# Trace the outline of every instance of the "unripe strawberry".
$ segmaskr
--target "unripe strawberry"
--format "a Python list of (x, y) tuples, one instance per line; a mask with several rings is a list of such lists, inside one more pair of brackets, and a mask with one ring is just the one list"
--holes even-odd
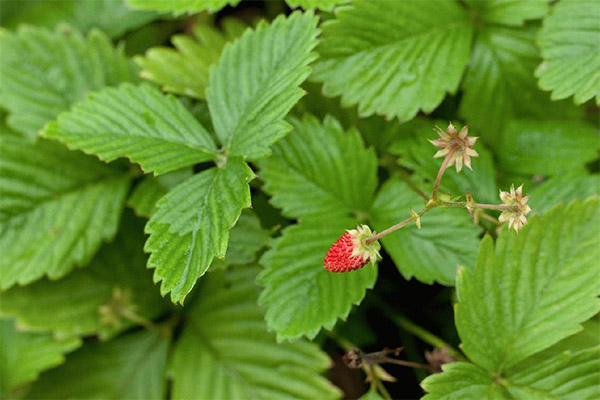
[(374, 236), (374, 234), (367, 225), (363, 225), (354, 230), (349, 230), (345, 233), (332, 245), (327, 254), (324, 261), (324, 267), (331, 272), (344, 272), (358, 269), (363, 267), (370, 262), (374, 262), (380, 259), (379, 251), (380, 245), (377, 240), (367, 244), (367, 240)]

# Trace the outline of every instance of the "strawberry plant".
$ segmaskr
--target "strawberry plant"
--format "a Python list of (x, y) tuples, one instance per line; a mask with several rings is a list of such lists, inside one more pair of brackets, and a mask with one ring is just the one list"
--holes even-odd
[(600, 209), (599, 190), (600, 3), (586, 0), (256, 0), (62, 0), (57, 2), (4, 0), (0, 6), (0, 392), (6, 399), (240, 399), (419, 398), (430, 399), (600, 399)]

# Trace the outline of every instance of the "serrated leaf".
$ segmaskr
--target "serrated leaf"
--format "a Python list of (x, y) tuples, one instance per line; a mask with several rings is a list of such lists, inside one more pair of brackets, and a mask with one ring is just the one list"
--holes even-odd
[(89, 95), (86, 101), (76, 104), (70, 111), (60, 114), (56, 121), (48, 125), (42, 134), (47, 137), (59, 139), (70, 147), (98, 155), (102, 160), (111, 161), (120, 157), (127, 157), (131, 160), (140, 164), (145, 171), (160, 174), (214, 158), (217, 150), (213, 140), (209, 134), (174, 96), (164, 96), (160, 91), (148, 85), (135, 86), (130, 84), (124, 84), (117, 88), (108, 88)]
[(555, 120), (536, 121), (526, 120), (512, 120), (505, 126), (498, 144), (497, 153), (498, 162), (502, 169), (511, 173), (526, 175), (553, 175), (558, 174), (581, 167), (585, 164), (597, 159), (600, 146), (599, 130), (582, 122)]
[(169, 368), (169, 375), (173, 382), (172, 399), (264, 399), (268, 398), (325, 399), (336, 398), (340, 392), (320, 375), (329, 365), (330, 359), (315, 345), (306, 341), (277, 344), (274, 335), (268, 332), (264, 320), (264, 312), (256, 303), (259, 288), (255, 284), (256, 268), (246, 266), (232, 270), (212, 272), (202, 280), (201, 291), (189, 311), (185, 327), (174, 351)]
[(240, 36), (248, 26), (238, 20), (234, 19), (224, 19), (221, 23), (223, 27), (223, 32), (207, 25), (197, 25), (193, 32), (194, 36), (180, 35), (173, 36), (171, 41), (175, 49), (168, 47), (154, 47), (146, 51), (145, 55), (136, 57), (135, 61), (142, 69), (141, 76), (160, 85), (164, 91), (185, 95), (204, 100), (206, 86), (208, 85), (209, 67), (218, 61), (221, 51), (226, 43)]
[(77, 266), (85, 265), (99, 248), (102, 242), (115, 236), (129, 184), (129, 178), (118, 168), (101, 163), (96, 159), (77, 152), (69, 151), (61, 145), (43, 140), (32, 143), (24, 139), (3, 135), (0, 144), (0, 186), (2, 190), (2, 201), (0, 207), (0, 256), (1, 286), (3, 290), (17, 283), (27, 284), (45, 275), (54, 279), (60, 278)]
[(528, 225), (517, 235), (504, 229), (501, 233), (495, 247), (489, 237), (483, 240), (475, 269), (461, 269), (457, 282), (458, 304), (456, 308), (456, 323), (462, 342), (462, 349), (472, 361), (489, 370), (501, 372), (512, 367), (526, 358), (577, 332), (580, 328), (579, 324), (600, 311), (598, 283), (600, 248), (597, 242), (600, 223), (600, 206), (597, 197), (583, 202), (574, 202), (569, 207), (559, 206), (546, 213), (543, 218), (532, 216)]
[(206, 93), (213, 124), (216, 134), (229, 156), (243, 156), (250, 159), (262, 157), (269, 154), (269, 146), (287, 133), (289, 126), (283, 119), (304, 93), (300, 86), (310, 73), (309, 63), (315, 59), (316, 55), (312, 50), (316, 44), (317, 28), (317, 19), (312, 12), (301, 13), (297, 11), (288, 17), (280, 16), (269, 25), (263, 22), (258, 24), (256, 29), (247, 31), (231, 45), (226, 46), (218, 63), (210, 69), (209, 86)]
[(330, 273), (322, 265), (326, 253), (331, 246), (345, 231), (356, 225), (356, 220), (337, 216), (330, 218), (323, 216), (317, 219), (304, 219), (299, 224), (285, 228), (282, 236), (274, 241), (271, 249), (264, 254), (260, 262), (265, 268), (259, 276), (259, 283), (265, 287), (260, 297), (260, 304), (267, 308), (266, 318), (269, 329), (276, 332), (278, 340), (293, 339), (303, 336), (313, 339), (323, 327), (331, 330), (339, 318), (346, 319), (353, 305), (358, 304), (364, 297), (367, 289), (372, 288), (376, 280), (378, 270), (373, 266), (368, 266), (360, 270), (344, 273)]
[(51, 334), (39, 334), (22, 331), (16, 328), (13, 321), (2, 319), (0, 323), (0, 392), (3, 398), (12, 398), (11, 392), (17, 389), (24, 384), (37, 379), (40, 372), (56, 366), (64, 362), (64, 354), (69, 352), (81, 345), (80, 339), (73, 337), (61, 340), (53, 338)]
[(359, 115), (366, 116), (376, 113), (404, 121), (412, 119), (419, 111), (430, 112), (440, 104), (448, 92), (455, 92), (469, 57), (473, 28), (470, 18), (460, 5), (453, 1), (416, 1), (355, 0), (351, 6), (336, 8), (336, 20), (323, 25), (323, 41), (318, 48), (321, 59), (315, 67), (314, 78), (324, 82), (323, 93), (329, 96), (342, 96), (342, 105), (359, 105)]
[(552, 91), (552, 100), (563, 99), (573, 95), (576, 104), (581, 104), (594, 97), (596, 98), (596, 104), (600, 105), (600, 53), (598, 49), (598, 37), (600, 33), (600, 5), (597, 1), (573, 0), (562, 0), (554, 5), (550, 13), (544, 20), (543, 26), (539, 33), (538, 42), (542, 52), (543, 61), (536, 70), (536, 75), (539, 79), (539, 87), (544, 90)]
[(290, 8), (296, 8), (300, 7), (304, 9), (317, 9), (330, 11), (336, 6), (347, 3), (351, 0), (285, 0)]
[(113, 309), (114, 320), (109, 321), (104, 319), (100, 307), (111, 305), (111, 301), (120, 300), (119, 307), (131, 311), (144, 318), (153, 319), (165, 311), (165, 301), (159, 296), (157, 288), (153, 284), (150, 272), (146, 270), (146, 257), (143, 253), (143, 225), (140, 220), (126, 214), (119, 232), (113, 243), (105, 244), (85, 269), (75, 271), (61, 280), (55, 281), (44, 279), (23, 287), (14, 287), (2, 293), (1, 311), (3, 315), (13, 315), (17, 317), (20, 324), (36, 330), (52, 330), (57, 335), (68, 337), (73, 335), (82, 336), (97, 334), (103, 339), (111, 337), (117, 333), (132, 326), (132, 322), (119, 313), (120, 309)]
[(2, 82), (2, 94), (0, 102), (11, 113), (7, 121), (11, 127), (33, 138), (45, 123), (53, 119), (61, 112), (68, 109), (70, 105), (83, 99), (85, 94), (103, 87), (116, 85), (123, 81), (136, 81), (136, 71), (133, 65), (125, 58), (121, 49), (115, 49), (108, 38), (101, 31), (94, 30), (85, 38), (77, 31), (66, 26), (54, 31), (22, 25), (15, 34), (5, 30), (0, 30), (0, 45), (2, 49), (2, 56), (0, 60), (0, 78)]
[(574, 173), (564, 176), (559, 176), (553, 177), (539, 186), (535, 188), (529, 193), (530, 199), (528, 203), (535, 213), (542, 214), (556, 205), (560, 203), (567, 204), (576, 199), (585, 199), (593, 195), (598, 196), (600, 193), (600, 175), (596, 174), (592, 175), (580, 175)]
[(155, 268), (154, 281), (161, 281), (161, 295), (171, 292), (171, 299), (175, 302), (182, 302), (200, 276), (206, 272), (214, 257), (225, 258), (229, 235), (229, 229), (234, 225), (243, 209), (251, 205), (248, 182), (254, 178), (254, 172), (240, 159), (231, 159), (221, 168), (216, 167), (206, 170), (189, 178), (169, 192), (159, 201), (157, 209), (146, 225), (146, 232), (150, 234), (145, 246), (145, 250), (152, 253), (148, 262), (148, 268)]
[[(472, 267), (475, 263), (480, 229), (473, 224), (466, 210), (458, 209), (436, 209), (422, 216), (422, 230), (419, 230), (413, 223), (382, 238), (383, 247), (393, 260), (401, 274), (407, 279), (414, 277), (424, 283), (430, 284), (435, 282), (447, 285), (453, 285), (458, 265)], [(370, 212), (373, 227), (381, 231), (410, 217), (409, 208), (418, 211), (424, 207), (424, 200), (405, 183), (396, 178), (392, 178), (385, 183), (380, 190)]]
[(534, 40), (537, 31), (534, 27), (516, 28), (507, 28), (499, 26), (489, 26), (479, 31), (474, 45), (471, 59), (462, 84), (463, 94), (460, 105), (459, 112), (465, 122), (475, 129), (488, 144), (495, 145), (502, 129), (508, 120), (520, 118), (553, 119), (572, 119), (581, 115), (581, 111), (573, 106), (564, 102), (551, 102), (548, 96), (537, 88), (533, 72), (540, 59)]
[(165, 372), (170, 339), (157, 332), (141, 331), (118, 337), (110, 342), (90, 343), (68, 356), (65, 364), (41, 375), (39, 380), (35, 382), (26, 396), (27, 399), (65, 399), (69, 398), (94, 399), (157, 399), (165, 397)]
[(265, 181), (264, 190), (272, 195), (271, 203), (282, 209), (285, 216), (299, 218), (329, 215), (337, 215), (344, 217), (367, 211), (372, 201), (377, 185), (377, 159), (374, 151), (365, 149), (359, 133), (355, 129), (345, 132), (337, 120), (328, 116), (321, 124), (313, 115), (306, 114), (302, 120), (289, 119), (295, 130), (273, 148), (274, 155), (260, 162), (260, 178)]
[(421, 400), (450, 400), (473, 399), (503, 399), (502, 393), (490, 374), (484, 369), (471, 363), (463, 362), (453, 362), (442, 366), (443, 373), (435, 374), (431, 375), (422, 382), (421, 386), (428, 392)]
[(163, 12), (170, 12), (176, 15), (197, 13), (203, 11), (216, 12), (228, 5), (233, 6), (237, 5), (242, 0), (179, 0), (175, 1), (155, 0), (124, 0), (132, 8), (158, 11)]
[(549, 9), (548, 4), (551, 0), (535, 0), (531, 1), (513, 0), (469, 0), (465, 1), (475, 13), (478, 19), (486, 24), (497, 24), (509, 26), (522, 26), (526, 20), (537, 19), (544, 17)]

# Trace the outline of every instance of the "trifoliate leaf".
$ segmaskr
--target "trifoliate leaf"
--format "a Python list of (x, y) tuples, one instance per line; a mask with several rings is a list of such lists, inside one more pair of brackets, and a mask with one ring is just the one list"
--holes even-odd
[(255, 30), (248, 30), (230, 46), (226, 46), (218, 63), (210, 69), (209, 85), (206, 94), (212, 119), (216, 134), (228, 155), (233, 156), (240, 155), (251, 159), (262, 157), (269, 154), (269, 146), (287, 133), (290, 127), (283, 119), (304, 93), (299, 86), (310, 73), (309, 63), (315, 59), (316, 55), (312, 50), (316, 44), (317, 28), (317, 19), (312, 12), (301, 13), (296, 12), (288, 17), (280, 16), (269, 25), (263, 22), (259, 24)]
[[(478, 237), (480, 230), (471, 220), (465, 209), (436, 209), (425, 214), (421, 219), (422, 229), (418, 230), (415, 224), (411, 224), (382, 238), (383, 247), (393, 260), (401, 274), (407, 279), (414, 277), (420, 281), (429, 284), (436, 282), (446, 285), (453, 285), (458, 266), (466, 266), (470, 267), (474, 265), (479, 241)], [(418, 211), (424, 207), (425, 201), (405, 183), (396, 178), (392, 178), (383, 185), (370, 211), (373, 227), (380, 231), (411, 217), (410, 208)]]
[(137, 399), (141, 400), (165, 398), (165, 372), (170, 339), (157, 332), (140, 331), (119, 337), (109, 342), (90, 343), (68, 356), (65, 364), (41, 375), (39, 380), (35, 382), (26, 396), (27, 399)]
[(503, 131), (497, 148), (498, 162), (503, 170), (511, 173), (527, 175), (533, 175), (537, 174), (548, 175), (560, 174), (580, 167), (587, 163), (597, 159), (600, 146), (600, 140), (599, 131), (592, 126), (577, 121), (551, 120), (540, 121), (520, 120), (513, 120), (506, 125)]
[(2, 50), (0, 61), (0, 78), (2, 82), (0, 104), (10, 112), (8, 122), (11, 127), (24, 133), (33, 138), (46, 122), (54, 119), (59, 113), (68, 109), (70, 105), (83, 99), (86, 93), (107, 86), (113, 86), (125, 81), (133, 81), (137, 80), (134, 66), (125, 58), (121, 49), (114, 49), (109, 39), (101, 31), (93, 30), (86, 39), (74, 29), (66, 27), (53, 31), (23, 25), (16, 33), (0, 30), (0, 46)]
[(127, 200), (127, 205), (133, 209), (137, 215), (149, 218), (155, 210), (156, 204), (169, 190), (193, 175), (193, 168), (183, 168), (183, 169), (172, 171), (156, 177), (152, 176), (145, 176), (134, 189)]
[(356, 220), (338, 216), (328, 217), (324, 215), (319, 218), (305, 219), (298, 224), (285, 228), (282, 236), (274, 241), (271, 249), (265, 253), (261, 259), (261, 263), (265, 268), (259, 276), (259, 283), (266, 287), (260, 295), (260, 303), (267, 307), (266, 318), (269, 329), (276, 332), (278, 340), (293, 339), (303, 336), (313, 339), (322, 328), (332, 329), (339, 318), (346, 319), (353, 305), (362, 301), (368, 288), (372, 288), (376, 280), (378, 270), (373, 266), (367, 266), (359, 270), (343, 273), (328, 272), (323, 266), (324, 257), (331, 246), (345, 231), (356, 227)]
[(196, 163), (213, 159), (216, 154), (216, 147), (210, 135), (174, 96), (164, 96), (160, 91), (148, 85), (135, 86), (130, 84), (124, 84), (117, 88), (108, 88), (89, 95), (86, 101), (77, 104), (68, 112), (60, 114), (57, 120), (48, 125), (42, 134), (47, 137), (59, 139), (71, 147), (95, 154), (105, 161), (109, 161), (122, 157), (127, 157), (131, 160), (140, 164), (145, 171), (160, 174)]
[(216, 12), (228, 5), (233, 6), (237, 5), (242, 0), (179, 0), (175, 1), (155, 0), (125, 0), (126, 4), (135, 9), (141, 9), (158, 11), (163, 12), (170, 12), (176, 15), (196, 13), (203, 11)]
[(475, 269), (462, 268), (457, 279), (458, 304), (456, 308), (456, 323), (462, 342), (462, 349), (473, 362), (495, 373), (500, 373), (511, 368), (526, 358), (577, 332), (581, 323), (599, 311), (597, 276), (600, 272), (600, 248), (597, 242), (600, 223), (600, 200), (592, 198), (584, 202), (578, 201), (567, 207), (559, 206), (546, 213), (543, 218), (534, 215), (518, 235), (503, 228), (495, 247), (488, 236), (482, 243)]
[(44, 140), (32, 143), (22, 138), (3, 135), (0, 144), (2, 159), (0, 166), (0, 186), (2, 190), (2, 201), (0, 207), (0, 254), (1, 288), (5, 289), (17, 283), (27, 284), (46, 275), (53, 279), (61, 278), (75, 267), (85, 265), (98, 249), (103, 241), (115, 236), (129, 184), (129, 178), (118, 168), (101, 163), (96, 159), (78, 152), (69, 151), (61, 145)]
[(273, 148), (274, 155), (260, 162), (260, 176), (265, 182), (264, 190), (273, 196), (271, 202), (277, 207), (282, 208), (285, 215), (292, 218), (316, 216), (337, 215), (344, 217), (367, 211), (372, 202), (377, 183), (377, 159), (374, 151), (365, 149), (359, 133), (355, 129), (345, 133), (339, 122), (332, 117), (326, 117), (322, 124), (312, 115), (306, 114), (302, 120), (290, 119), (295, 130)]
[(528, 203), (535, 213), (542, 214), (556, 205), (560, 203), (567, 204), (576, 199), (585, 199), (591, 196), (600, 194), (600, 175), (596, 174), (592, 175), (581, 175), (574, 173), (563, 176), (557, 176), (550, 179), (534, 189), (529, 193), (530, 199)]
[(477, 35), (468, 69), (462, 84), (463, 94), (459, 111), (464, 120), (489, 144), (496, 144), (500, 133), (508, 120), (519, 118), (537, 118), (568, 119), (580, 115), (582, 111), (569, 104), (552, 102), (546, 94), (538, 89), (533, 72), (540, 59), (534, 40), (536, 32), (535, 28), (509, 28), (495, 26), (482, 28)]
[(204, 171), (189, 178), (169, 192), (159, 201), (157, 209), (146, 226), (146, 232), (150, 234), (145, 246), (145, 250), (152, 253), (148, 263), (149, 268), (155, 268), (154, 281), (161, 281), (161, 295), (171, 292), (171, 300), (182, 303), (187, 294), (193, 287), (198, 278), (206, 272), (214, 257), (225, 258), (229, 235), (229, 229), (234, 225), (243, 209), (251, 205), (248, 182), (255, 177), (253, 172), (245, 163), (238, 159), (230, 159), (222, 168), (215, 167)]
[(330, 11), (336, 6), (343, 4), (349, 3), (351, 0), (285, 0), (290, 8), (295, 8), (300, 7), (304, 9), (317, 9)]
[(543, 61), (536, 70), (536, 75), (539, 79), (539, 85), (543, 90), (552, 91), (552, 100), (563, 99), (573, 95), (576, 104), (581, 104), (596, 96), (596, 104), (600, 105), (600, 53), (598, 49), (598, 38), (600, 34), (600, 5), (597, 1), (573, 0), (562, 0), (554, 5), (549, 15), (544, 20), (543, 26), (539, 33), (538, 42), (542, 52)]
[(145, 52), (145, 56), (139, 56), (135, 58), (136, 63), (142, 68), (141, 76), (160, 85), (163, 90), (204, 100), (206, 86), (208, 85), (209, 67), (218, 61), (221, 51), (226, 43), (240, 36), (246, 28), (245, 24), (235, 19), (226, 19), (221, 22), (223, 27), (223, 32), (207, 25), (197, 25), (193, 31), (194, 37), (183, 35), (173, 36), (171, 40), (175, 49), (166, 47), (154, 47)]
[(103, 246), (85, 269), (77, 270), (56, 282), (44, 279), (23, 287), (14, 287), (2, 293), (1, 314), (17, 316), (20, 324), (35, 329), (52, 329), (56, 335), (67, 336), (77, 335), (82, 336), (96, 334), (105, 339), (133, 325), (128, 318), (130, 313), (149, 319), (153, 319), (165, 311), (165, 301), (159, 296), (157, 288), (153, 284), (150, 272), (146, 270), (146, 257), (143, 253), (144, 236), (142, 221), (126, 213), (121, 228), (114, 242)]
[(0, 323), (0, 393), (3, 398), (12, 398), (11, 393), (20, 386), (37, 378), (40, 372), (58, 365), (64, 362), (64, 354), (69, 352), (80, 346), (81, 342), (78, 338), (73, 337), (62, 340), (56, 339), (49, 334), (41, 334), (22, 331), (16, 328), (13, 321), (2, 319)]
[(472, 9), (475, 14), (477, 19), (481, 21), (485, 24), (496, 24), (510, 26), (520, 26), (524, 24), (526, 20), (537, 19), (544, 17), (549, 9), (548, 4), (551, 0), (536, 0), (532, 1), (510, 0), (466, 0), (467, 5)]
[(197, 298), (188, 313), (184, 329), (174, 351), (169, 368), (169, 375), (173, 382), (172, 399), (267, 399), (271, 398), (320, 399), (338, 398), (339, 392), (320, 375), (329, 366), (330, 360), (317, 346), (306, 341), (277, 344), (274, 334), (268, 332), (264, 320), (264, 312), (256, 303), (259, 288), (254, 284), (257, 269), (247, 266), (230, 271), (214, 271), (204, 278)]
[(435, 0), (413, 1), (355, 0), (351, 6), (336, 8), (336, 19), (323, 25), (323, 41), (318, 48), (321, 59), (315, 67), (315, 79), (324, 82), (323, 91), (328, 96), (342, 96), (342, 105), (358, 105), (360, 116), (367, 116), (375, 113), (404, 120), (412, 119), (419, 111), (430, 112), (440, 104), (448, 92), (455, 92), (469, 57), (473, 28), (470, 17), (456, 1), (439, 1)]

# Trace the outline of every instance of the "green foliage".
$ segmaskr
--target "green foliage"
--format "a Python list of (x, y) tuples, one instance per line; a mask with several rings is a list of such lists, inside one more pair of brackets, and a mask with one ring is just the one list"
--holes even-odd
[(590, 175), (580, 175), (576, 173), (573, 173), (562, 176), (553, 177), (534, 189), (531, 193), (531, 199), (530, 204), (536, 213), (542, 214), (560, 202), (567, 204), (576, 199), (584, 199), (594, 195), (598, 196), (600, 192), (600, 177), (598, 174)]
[(235, 6), (242, 0), (179, 0), (175, 1), (153, 0), (125, 0), (126, 4), (135, 9), (154, 10), (164, 12), (170, 12), (176, 15), (195, 13), (205, 11), (216, 12), (228, 5)]
[(11, 320), (0, 320), (0, 392), (3, 398), (10, 398), (12, 393), (24, 384), (37, 379), (40, 372), (54, 367), (64, 362), (64, 354), (69, 352), (80, 346), (81, 342), (78, 338), (73, 337), (62, 340), (56, 339), (49, 334), (40, 334), (20, 331)]
[(274, 335), (266, 331), (263, 311), (256, 303), (258, 288), (254, 283), (256, 268), (245, 266), (229, 272), (219, 271), (212, 272), (203, 281), (200, 295), (190, 307), (186, 325), (176, 345), (169, 367), (169, 376), (173, 381), (172, 398), (177, 399), (264, 398), (325, 399), (336, 398), (340, 393), (317, 374), (327, 368), (330, 361), (315, 345), (304, 341), (286, 344), (277, 344)]
[(223, 32), (212, 27), (200, 25), (196, 26), (193, 32), (194, 37), (183, 35), (173, 36), (171, 40), (175, 49), (167, 47), (154, 47), (148, 50), (143, 57), (139, 56), (135, 58), (136, 63), (142, 68), (141, 76), (160, 85), (164, 91), (189, 96), (200, 99), (205, 99), (205, 90), (208, 84), (209, 67), (218, 61), (221, 52), (226, 43), (235, 39), (241, 35), (247, 26), (235, 19), (227, 19), (222, 22), (223, 26)]
[(26, 395), (27, 399), (57, 399), (74, 398), (97, 399), (156, 399), (164, 396), (166, 386), (165, 369), (170, 339), (156, 332), (141, 331), (122, 336), (109, 342), (87, 344), (69, 356), (65, 364), (43, 374)]
[(520, 0), (467, 0), (465, 1), (476, 14), (478, 19), (486, 24), (496, 24), (510, 26), (522, 26), (526, 20), (537, 19), (544, 17), (547, 12), (549, 0), (522, 1)]
[[(2, 189), (2, 201), (0, 208), (0, 268), (2, 272), (0, 286), (5, 289), (17, 283), (25, 285), (46, 275), (53, 279), (61, 278), (75, 267), (86, 265), (104, 240), (111, 239), (115, 235), (130, 182), (128, 176), (118, 167), (105, 165), (94, 158), (78, 152), (69, 151), (60, 145), (43, 140), (32, 143), (22, 138), (3, 135), (0, 144), (2, 159), (0, 166), (0, 185)], [(54, 167), (61, 164), (60, 170)]]
[(300, 7), (306, 9), (318, 9), (331, 11), (335, 6), (348, 3), (350, 0), (285, 0), (289, 7), (294, 8)]
[(542, 53), (543, 61), (536, 70), (536, 75), (539, 79), (539, 86), (544, 90), (552, 91), (552, 99), (563, 99), (573, 95), (576, 104), (581, 104), (594, 97), (596, 98), (596, 104), (600, 105), (600, 55), (597, 48), (600, 31), (600, 5), (594, 1), (560, 0), (552, 9), (549, 15), (544, 19), (544, 23), (539, 35), (538, 40)]
[(64, 26), (54, 31), (24, 25), (15, 33), (0, 29), (0, 45), (2, 49), (2, 56), (0, 60), (0, 78), (2, 82), (0, 104), (11, 113), (8, 118), (9, 126), (33, 138), (47, 121), (54, 119), (59, 113), (66, 110), (73, 104), (83, 99), (86, 93), (103, 87), (116, 85), (122, 82), (136, 80), (134, 67), (123, 55), (121, 49), (114, 49), (107, 36), (97, 30), (92, 30), (86, 39), (74, 29)]
[(428, 114), (441, 103), (446, 93), (456, 91), (462, 74), (468, 60), (473, 29), (470, 19), (460, 5), (453, 1), (390, 2), (383, 0), (356, 0), (350, 7), (341, 7), (336, 10), (336, 19), (323, 25), (323, 40), (318, 49), (321, 59), (315, 67), (315, 79), (324, 82), (323, 91), (328, 96), (342, 96), (342, 105), (358, 105), (359, 116), (368, 116), (375, 113), (410, 121), (421, 109)]

